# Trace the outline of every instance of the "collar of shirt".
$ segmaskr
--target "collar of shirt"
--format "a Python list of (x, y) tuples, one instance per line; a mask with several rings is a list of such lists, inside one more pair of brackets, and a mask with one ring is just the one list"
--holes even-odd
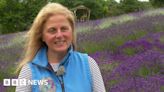
[[(41, 47), (32, 61), (32, 63), (37, 65), (38, 66), (39, 66), (53, 70), (51, 68), (51, 66), (48, 61), (47, 54), (47, 47), (43, 46), (45, 47)], [(69, 61), (67, 60), (72, 52), (73, 52), (73, 46), (71, 45), (68, 49), (68, 51), (64, 58), (60, 61), (59, 66), (63, 65)]]

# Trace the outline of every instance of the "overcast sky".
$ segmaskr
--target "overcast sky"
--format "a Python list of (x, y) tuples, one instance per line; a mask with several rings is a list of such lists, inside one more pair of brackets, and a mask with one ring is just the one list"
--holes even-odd
[[(150, 1), (148, 0), (138, 0), (141, 1)], [(121, 0), (116, 0), (118, 2)]]

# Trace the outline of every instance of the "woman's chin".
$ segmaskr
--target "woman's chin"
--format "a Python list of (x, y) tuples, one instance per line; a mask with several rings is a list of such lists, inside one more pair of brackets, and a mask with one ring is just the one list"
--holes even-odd
[(60, 46), (62, 47), (58, 47), (54, 48), (54, 51), (57, 52), (63, 52), (67, 51), (68, 47), (66, 46)]

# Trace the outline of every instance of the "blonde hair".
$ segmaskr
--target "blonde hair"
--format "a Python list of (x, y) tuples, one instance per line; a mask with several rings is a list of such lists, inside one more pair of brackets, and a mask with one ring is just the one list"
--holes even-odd
[(38, 14), (35, 19), (28, 33), (27, 32), (27, 37), (25, 49), (25, 54), (23, 59), (18, 66), (17, 71), (16, 69), (16, 73), (20, 73), (19, 72), (23, 66), (29, 62), (31, 62), (34, 57), (39, 49), (43, 46), (42, 35), (43, 27), (47, 19), (51, 16), (55, 14), (61, 14), (67, 17), (68, 21), (69, 21), (72, 28), (73, 34), (73, 39), (72, 43), (74, 51), (76, 48), (76, 34), (74, 30), (75, 21), (74, 18), (74, 14), (64, 6), (58, 3), (49, 3), (43, 7)]

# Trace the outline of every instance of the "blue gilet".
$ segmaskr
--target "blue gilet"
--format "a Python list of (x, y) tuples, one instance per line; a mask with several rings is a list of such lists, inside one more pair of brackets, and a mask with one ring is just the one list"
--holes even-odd
[[(33, 60), (31, 60), (33, 61), (28, 63), (30, 67), (32, 74), (32, 80), (47, 80), (47, 83), (49, 84), (37, 85), (32, 85), (32, 92), (64, 92), (63, 89), (67, 92), (92, 92), (92, 82), (90, 70), (88, 60), (88, 55), (73, 50), (72, 47), (70, 47), (67, 54), (61, 62), (60, 61), (59, 67), (62, 66), (64, 66), (65, 70), (65, 72), (63, 76), (57, 76), (55, 72), (53, 70), (51, 66), (48, 62), (47, 55), (47, 49), (46, 47), (42, 47), (37, 53)], [(63, 87), (60, 81), (63, 81), (64, 85), (64, 88)]]

